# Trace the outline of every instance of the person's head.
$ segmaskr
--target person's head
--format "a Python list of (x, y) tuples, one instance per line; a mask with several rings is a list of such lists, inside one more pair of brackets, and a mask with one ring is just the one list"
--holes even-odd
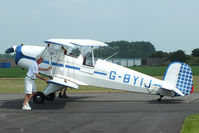
[(39, 56), (36, 60), (37, 64), (39, 64), (43, 62), (43, 57)]

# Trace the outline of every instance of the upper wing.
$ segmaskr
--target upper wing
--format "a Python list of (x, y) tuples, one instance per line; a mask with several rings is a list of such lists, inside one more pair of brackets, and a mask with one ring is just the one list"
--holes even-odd
[(97, 40), (82, 39), (50, 39), (43, 42), (48, 43), (54, 44), (67, 46), (71, 47), (80, 46), (95, 46), (93, 47), (97, 46), (95, 47), (105, 46), (109, 46), (103, 42), (95, 41)]

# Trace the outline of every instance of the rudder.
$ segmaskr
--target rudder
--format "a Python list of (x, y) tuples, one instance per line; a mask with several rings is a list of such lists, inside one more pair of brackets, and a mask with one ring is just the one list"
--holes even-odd
[[(193, 80), (192, 71), (190, 67), (190, 65), (189, 67), (186, 63), (180, 62), (174, 62), (170, 64), (169, 65), (166, 72), (164, 78), (162, 79), (172, 85), (172, 87), (174, 87), (181, 91), (184, 95), (189, 95), (193, 93)], [(174, 96), (179, 96), (176, 92)]]

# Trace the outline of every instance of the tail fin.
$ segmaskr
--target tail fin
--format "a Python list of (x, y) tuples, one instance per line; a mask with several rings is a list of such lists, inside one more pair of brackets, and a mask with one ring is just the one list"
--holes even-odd
[[(172, 88), (176, 88), (180, 91), (185, 95), (189, 95), (193, 93), (193, 79), (191, 67), (186, 64), (182, 62), (174, 62), (169, 65), (165, 74), (163, 80), (169, 83), (170, 85), (171, 83)], [(179, 96), (179, 93), (175, 93), (175, 96)], [(177, 89), (174, 89), (174, 92), (176, 92), (175, 90)]]

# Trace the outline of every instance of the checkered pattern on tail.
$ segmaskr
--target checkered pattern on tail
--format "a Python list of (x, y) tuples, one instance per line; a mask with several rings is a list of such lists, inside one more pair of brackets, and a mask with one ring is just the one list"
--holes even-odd
[[(179, 70), (178, 78), (176, 86), (176, 88), (180, 90), (183, 94), (188, 95), (192, 94), (193, 92), (193, 80), (192, 71), (190, 67), (186, 64), (185, 63), (181, 63), (180, 72)], [(178, 94), (175, 94), (175, 96), (178, 96)]]

